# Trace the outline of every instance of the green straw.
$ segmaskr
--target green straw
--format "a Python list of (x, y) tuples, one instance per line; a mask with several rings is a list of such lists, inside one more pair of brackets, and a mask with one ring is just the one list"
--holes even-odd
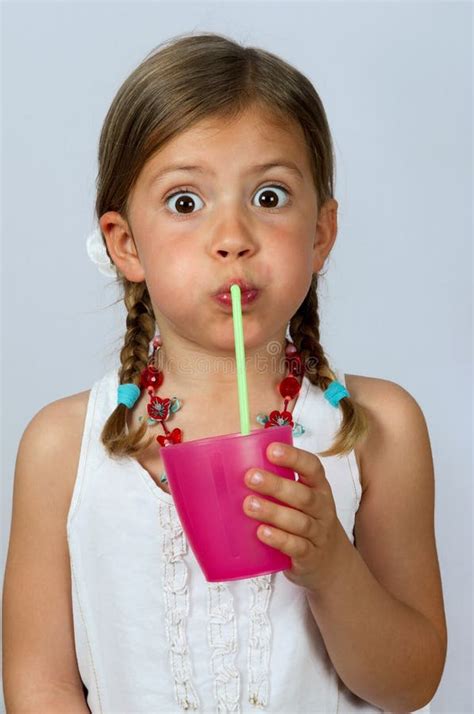
[(248, 393), (246, 376), (245, 355), (241, 303), (241, 291), (239, 285), (233, 284), (230, 289), (232, 301), (233, 318), (235, 349), (237, 372), (238, 392), (240, 416), (241, 435), (246, 435), (250, 434), (250, 423), (248, 399)]

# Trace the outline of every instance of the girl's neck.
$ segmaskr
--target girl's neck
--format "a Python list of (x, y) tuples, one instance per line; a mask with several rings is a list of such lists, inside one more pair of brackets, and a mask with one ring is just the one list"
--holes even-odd
[[(237, 402), (237, 378), (235, 354), (217, 356), (203, 349), (191, 349), (187, 346), (173, 345), (172, 349), (167, 348), (166, 340), (162, 337), (163, 343), (156, 355), (155, 366), (163, 372), (164, 382), (157, 394), (170, 394), (189, 399), (197, 398), (212, 402)], [(260, 403), (278, 390), (278, 385), (288, 372), (285, 363), (285, 348), (288, 341), (284, 338), (277, 340), (272, 340), (265, 345), (253, 350), (246, 348), (246, 378), (249, 397), (249, 402), (253, 399)]]

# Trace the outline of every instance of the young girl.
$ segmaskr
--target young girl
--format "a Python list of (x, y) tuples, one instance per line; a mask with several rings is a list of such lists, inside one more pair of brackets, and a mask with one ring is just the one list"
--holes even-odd
[[(391, 381), (346, 374), (330, 365), (320, 340), (317, 288), (319, 277), (336, 239), (338, 202), (334, 199), (332, 139), (321, 99), (307, 77), (275, 55), (210, 33), (176, 38), (149, 55), (120, 88), (109, 109), (100, 137), (96, 208), (99, 229), (88, 250), (104, 272), (113, 272), (122, 286), (127, 315), (120, 365), (95, 382), (91, 390), (50, 403), (33, 418), (21, 439), (15, 475), (14, 509), (4, 595), (6, 701), (11, 711), (86, 712), (116, 714), (194, 711), (235, 712), (411, 712), (427, 705), (438, 687), (445, 662), (446, 628), (434, 533), (434, 478), (429, 438), (422, 411), (410, 393)], [(241, 505), (261, 541), (291, 557), (290, 570), (236, 581), (207, 582), (186, 540), (167, 483), (160, 450), (169, 444), (240, 431), (229, 289), (233, 282), (241, 285), (251, 428), (291, 424), (294, 445), (267, 458), (294, 470), (300, 477), (294, 482), (264, 471), (259, 482), (251, 482), (252, 468), (244, 477), (259, 507), (252, 511), (250, 495)], [(104, 255), (97, 254), (97, 235)]]

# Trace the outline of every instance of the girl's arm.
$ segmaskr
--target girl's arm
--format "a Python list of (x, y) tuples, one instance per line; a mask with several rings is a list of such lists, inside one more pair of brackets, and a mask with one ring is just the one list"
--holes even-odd
[(3, 593), (3, 684), (7, 714), (25, 714), (43, 712), (50, 714), (89, 714), (76, 661), (73, 632), (70, 569), (66, 533), (66, 521), (77, 462), (79, 430), (76, 418), (64, 399), (46, 406), (29, 422), (20, 442), (15, 468), (12, 521)]
[(389, 381), (371, 379), (365, 380), (363, 394), (353, 395), (368, 410), (371, 428), (362, 452), (361, 465), (366, 483), (355, 524), (355, 547), (345, 538), (344, 554), (338, 566), (340, 574), (323, 592), (307, 592), (308, 601), (335, 669), (347, 687), (357, 695), (375, 705), (393, 712), (411, 712), (427, 704), (437, 691), (445, 664), (447, 637), (441, 582), (434, 533), (434, 473), (429, 437), (423, 413), (411, 395), (399, 386)]

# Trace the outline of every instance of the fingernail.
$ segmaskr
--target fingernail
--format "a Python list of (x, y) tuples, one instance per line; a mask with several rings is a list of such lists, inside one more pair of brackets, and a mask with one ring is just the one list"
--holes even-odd
[(259, 472), (254, 472), (250, 477), (250, 482), (254, 484), (260, 484), (263, 480), (263, 475)]
[(277, 446), (272, 447), (271, 451), (272, 455), (272, 456), (279, 457), (283, 456), (284, 452), (283, 448), (282, 447), (277, 445)]

